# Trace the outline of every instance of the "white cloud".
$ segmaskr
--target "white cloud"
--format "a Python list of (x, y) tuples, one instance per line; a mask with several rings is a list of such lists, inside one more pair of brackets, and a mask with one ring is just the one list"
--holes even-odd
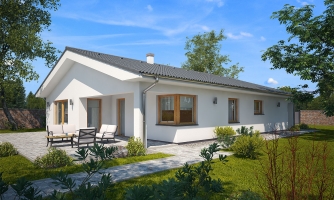
[(205, 1), (210, 2), (217, 3), (218, 8), (219, 7), (222, 7), (224, 4), (223, 0), (207, 0)]
[(260, 41), (266, 41), (266, 38), (262, 36), (260, 37)]
[(253, 35), (249, 33), (245, 32), (240, 32), (240, 34), (239, 35), (235, 35), (231, 33), (227, 33), (226, 35), (228, 35), (226, 36), (232, 39), (241, 39), (247, 37), (253, 37)]
[[(298, 0), (296, 1), (302, 5), (302, 6), (309, 5), (309, 3), (305, 1)], [(312, 0), (308, 0), (311, 2), (312, 2)]]
[(274, 80), (273, 78), (269, 78), (267, 81), (267, 84), (275, 85), (278, 84), (278, 81)]
[(148, 11), (152, 12), (150, 11), (153, 11), (153, 7), (151, 5), (147, 5), (146, 9), (147, 7)]

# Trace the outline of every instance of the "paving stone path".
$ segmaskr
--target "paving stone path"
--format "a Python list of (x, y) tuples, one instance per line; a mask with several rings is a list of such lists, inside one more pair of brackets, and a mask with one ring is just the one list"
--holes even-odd
[[(117, 182), (161, 171), (182, 167), (184, 163), (192, 164), (197, 163), (203, 160), (199, 155), (201, 149), (208, 146), (215, 141), (200, 142), (181, 145), (167, 143), (154, 141), (148, 141), (148, 153), (155, 153), (160, 152), (175, 155), (171, 157), (146, 161), (125, 165), (118, 166), (109, 168), (102, 171), (104, 173), (110, 173), (114, 182)], [(12, 143), (18, 150), (20, 154), (32, 161), (38, 156), (46, 154), (48, 148), (46, 145), (45, 132), (35, 132), (33, 133), (24, 133), (0, 134), (0, 142), (4, 142), (7, 141)], [(43, 196), (49, 196), (55, 189), (63, 192), (67, 192), (52, 184), (52, 179), (48, 178), (46, 179), (32, 181), (34, 187), (38, 188)], [(73, 156), (75, 154), (76, 148), (71, 148), (70, 142), (66, 143), (53, 144), (55, 147), (66, 150), (68, 154)], [(104, 145), (111, 146), (109, 145), (125, 146), (127, 143), (127, 138), (118, 136), (115, 143), (111, 142)], [(76, 180), (76, 185), (80, 184), (87, 174), (83, 173), (76, 173), (69, 176)], [(269, 134), (264, 134), (263, 138), (270, 139), (292, 135), (287, 133), (275, 135)], [(5, 199), (14, 199), (14, 192), (12, 188), (10, 188), (4, 195)], [(97, 174), (91, 178), (91, 182), (95, 184), (100, 180), (101, 174)], [(231, 155), (231, 152), (224, 152), (223, 155)], [(217, 158), (220, 154), (216, 154), (213, 158)], [(298, 134), (305, 133), (304, 131), (302, 132), (298, 132)]]

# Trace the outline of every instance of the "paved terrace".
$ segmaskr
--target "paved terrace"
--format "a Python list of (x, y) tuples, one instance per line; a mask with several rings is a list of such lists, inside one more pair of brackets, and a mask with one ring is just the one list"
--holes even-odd
[[(114, 182), (117, 182), (145, 175), (170, 169), (182, 167), (184, 163), (194, 164), (203, 160), (199, 155), (201, 149), (208, 146), (215, 141), (209, 141), (185, 144), (181, 145), (148, 140), (148, 153), (155, 153), (159, 152), (176, 155), (171, 157), (124, 165), (113, 167), (103, 170), (102, 172), (111, 174)], [(0, 134), (0, 142), (4, 142), (6, 141), (10, 142), (18, 149), (19, 153), (32, 161), (38, 156), (44, 155), (47, 153), (46, 140), (45, 136), (47, 132), (33, 132), (29, 133)], [(65, 192), (67, 192), (52, 184), (52, 179), (48, 178), (46, 179), (32, 181), (34, 187), (38, 188), (43, 196), (47, 196), (51, 194), (54, 189)], [(71, 148), (70, 142), (66, 143), (53, 144), (53, 146), (64, 150), (73, 157), (77, 148)], [(126, 146), (128, 137), (117, 137), (115, 142), (111, 142), (104, 144), (107, 146), (113, 145), (120, 146)], [(263, 138), (270, 139), (291, 136), (291, 133), (287, 132), (281, 132), (277, 135), (267, 134), (263, 134)], [(86, 175), (85, 173), (76, 173), (69, 176), (76, 180), (77, 185), (80, 184)], [(5, 199), (14, 199), (14, 191), (10, 188), (5, 194)], [(100, 180), (101, 174), (96, 174), (91, 180), (91, 182), (96, 184)], [(293, 134), (301, 134), (307, 131), (301, 131), (300, 132), (296, 132)], [(223, 155), (231, 155), (231, 152), (224, 152)], [(218, 154), (213, 157), (218, 158)]]

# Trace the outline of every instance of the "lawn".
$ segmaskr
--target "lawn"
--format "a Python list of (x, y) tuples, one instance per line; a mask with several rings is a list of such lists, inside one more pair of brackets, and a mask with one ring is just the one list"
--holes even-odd
[[(23, 177), (29, 180), (35, 180), (47, 178), (51, 177), (51, 175), (61, 171), (61, 170), (70, 174), (74, 173), (83, 172), (81, 165), (75, 165), (69, 166), (53, 169), (44, 169), (36, 168), (33, 163), (24, 157), (20, 155), (16, 155), (9, 157), (4, 157), (0, 158), (0, 172), (3, 172), (3, 178), (5, 182), (10, 183), (14, 183), (18, 178)], [(163, 158), (168, 157), (173, 155), (159, 153), (154, 154), (150, 154), (143, 156), (138, 156), (122, 158), (119, 158), (112, 160), (106, 162), (106, 167), (110, 167), (128, 164), (149, 160)]]
[(31, 132), (45, 132), (46, 130), (46, 128), (36, 128), (32, 129), (21, 129), (17, 130), (13, 131), (15, 130), (4, 129), (0, 129), (0, 134), (11, 133), (16, 133)]
[[(212, 165), (213, 169), (211, 176), (212, 178), (216, 179), (220, 178), (223, 182), (225, 191), (223, 197), (229, 197), (247, 189), (257, 193), (261, 193), (261, 190), (259, 186), (259, 182), (256, 178), (255, 174), (261, 171), (261, 163), (268, 163), (264, 151), (257, 160), (239, 158), (235, 156), (228, 157), (228, 163), (223, 164), (216, 159)], [(311, 148), (313, 141), (318, 142), (328, 142), (328, 147), (331, 148), (331, 151), (328, 157), (328, 166), (334, 175), (334, 149), (332, 149), (334, 143), (334, 126), (312, 126), (312, 128), (317, 128), (318, 131), (299, 136), (298, 143), (298, 148), (300, 148), (301, 152), (304, 152)], [(166, 179), (173, 177), (177, 169), (174, 169), (153, 174), (133, 179), (128, 180), (115, 184), (112, 191), (110, 192), (109, 197), (115, 199), (124, 199), (125, 189), (137, 185), (150, 185), (154, 183), (158, 183)], [(289, 140), (287, 138), (279, 139), (279, 151), (282, 152), (286, 151)], [(217, 196), (218, 200), (223, 196)]]

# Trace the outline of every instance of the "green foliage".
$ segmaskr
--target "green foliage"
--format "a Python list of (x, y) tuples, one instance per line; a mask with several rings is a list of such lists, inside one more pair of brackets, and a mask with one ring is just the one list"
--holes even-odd
[(295, 125), (291, 127), (290, 126), (289, 131), (300, 131), (300, 126), (299, 125)]
[(257, 158), (260, 152), (262, 145), (263, 147), (264, 142), (263, 138), (260, 136), (259, 132), (257, 132), (254, 134), (250, 132), (248, 132), (250, 134), (245, 134), (247, 132), (244, 132), (244, 133), (236, 139), (235, 143), (231, 147), (237, 156), (248, 158), (255, 159)]
[(238, 78), (238, 74), (243, 71), (243, 67), (239, 67), (237, 63), (228, 68), (224, 68), (222, 64), (227, 64), (231, 61), (227, 55), (221, 55), (220, 52), (221, 46), (220, 42), (227, 38), (223, 34), (223, 29), (218, 34), (213, 30), (207, 33), (195, 35), (191, 40), (187, 36), (186, 46), (185, 44), (186, 55), (188, 59), (185, 63), (182, 64), (182, 68), (195, 71), (204, 72), (212, 74), (234, 78)]
[(236, 134), (236, 133), (233, 128), (229, 126), (223, 127), (217, 126), (216, 128), (215, 126), (214, 132), (216, 137), (228, 135), (231, 136)]
[(302, 129), (309, 129), (309, 126), (307, 124), (303, 123), (299, 125), (299, 128)]
[(223, 148), (228, 148), (234, 143), (236, 138), (234, 136), (236, 133), (233, 128), (229, 126), (224, 127), (216, 126), (214, 130), (215, 135), (217, 138), (217, 140)]
[[(23, 81), (20, 79), (18, 79), (14, 81), (7, 81), (5, 85), (4, 90), (6, 95), (5, 98), (7, 105), (8, 108), (25, 108), (26, 104), (25, 99), (25, 89), (23, 85)], [(0, 107), (3, 107), (1, 100), (0, 102)]]
[(57, 59), (56, 55), (57, 51), (49, 41), (45, 42), (42, 40), (41, 35), (44, 31), (49, 31), (49, 27), (51, 24), (51, 15), (49, 10), (56, 10), (59, 6), (59, 0), (45, 0), (41, 1), (1, 1), (0, 6), (0, 59), (0, 99), (3, 109), (8, 120), (12, 124), (12, 129), (17, 130), (17, 126), (8, 109), (6, 101), (6, 88), (11, 88), (11, 82), (38, 80), (38, 75), (31, 64), (36, 58), (43, 58), (46, 62), (46, 66), (51, 67)]
[[(78, 149), (80, 150), (76, 151), (78, 159), (83, 162), (82, 168), (87, 174), (78, 188), (75, 191), (76, 182), (65, 173), (61, 171), (57, 174), (51, 177), (54, 181), (53, 184), (69, 191), (74, 196), (79, 199), (88, 199), (86, 200), (95, 199), (105, 199), (106, 190), (112, 185), (111, 174), (103, 174), (101, 178), (96, 187), (92, 185), (89, 181), (96, 173), (100, 173), (99, 171), (105, 167), (106, 161), (115, 158), (115, 155), (118, 148), (113, 146), (109, 147), (105, 147), (96, 143), (95, 143), (93, 147)], [(53, 196), (61, 196), (58, 191), (54, 191)]]
[(128, 151), (128, 156), (139, 156), (146, 155), (146, 150), (143, 144), (140, 139), (141, 138), (130, 137), (128, 141), (128, 143), (125, 147)]
[(4, 157), (13, 156), (17, 154), (17, 150), (11, 143), (7, 142), (4, 142), (0, 144), (0, 157)]
[(50, 147), (47, 154), (41, 157), (37, 157), (34, 163), (37, 167), (44, 168), (56, 168), (64, 166), (68, 166), (73, 164), (73, 159), (69, 156), (67, 155), (65, 150), (55, 149), (57, 148), (51, 147)]
[(241, 126), (241, 128), (239, 128), (235, 131), (240, 135), (248, 135), (252, 136), (254, 132), (253, 131), (253, 126), (252, 126), (249, 128), (248, 128), (245, 126)]
[(15, 192), (16, 193), (15, 200), (17, 196), (20, 199), (27, 199), (38, 200), (42, 200), (42, 195), (38, 194), (40, 193), (40, 190), (37, 189), (32, 186), (32, 182), (28, 181), (27, 181), (24, 177), (17, 180), (16, 184), (12, 184), (11, 186)]
[(247, 191), (242, 191), (241, 193), (234, 197), (233, 197), (229, 199), (236, 200), (260, 200), (262, 199), (260, 195), (256, 193), (249, 190), (245, 190)]
[(29, 109), (45, 109), (46, 107), (46, 103), (44, 99), (42, 98), (35, 97), (35, 95), (30, 91), (27, 97), (26, 103), (26, 107)]
[[(222, 181), (219, 179), (216, 180), (211, 178), (210, 173), (213, 169), (211, 166), (212, 162), (213, 155), (220, 150), (218, 144), (214, 143), (207, 148), (202, 149), (200, 155), (204, 160), (197, 166), (192, 166), (185, 163), (184, 166), (175, 173), (175, 178), (170, 178), (159, 183), (148, 186), (140, 186), (136, 185), (126, 190), (125, 199), (129, 200), (138, 199), (179, 199), (209, 199), (212, 194), (219, 193), (223, 193), (223, 188)], [(226, 156), (219, 155), (220, 161), (226, 162)]]
[(2, 176), (3, 172), (0, 172), (0, 199), (2, 200), (3, 198), (3, 194), (8, 190), (8, 186), (3, 180)]
[(270, 60), (273, 66), (272, 69), (285, 69), (287, 73), (297, 75), (303, 80), (309, 80), (314, 83), (317, 83), (317, 89), (314, 94), (318, 93), (324, 98), (323, 105), (327, 116), (334, 116), (334, 102), (332, 98), (334, 91), (334, 72), (333, 74), (334, 52), (333, 50), (334, 46), (333, 40), (334, 40), (333, 30), (334, 0), (325, 0), (324, 3), (326, 7), (323, 13), (317, 16), (313, 12), (314, 5), (306, 5), (300, 8), (299, 8), (286, 4), (283, 9), (273, 13), (272, 18), (277, 19), (282, 24), (286, 26), (286, 31), (290, 36), (287, 41), (281, 40), (277, 44), (270, 47), (263, 53), (262, 58), (263, 61)]

